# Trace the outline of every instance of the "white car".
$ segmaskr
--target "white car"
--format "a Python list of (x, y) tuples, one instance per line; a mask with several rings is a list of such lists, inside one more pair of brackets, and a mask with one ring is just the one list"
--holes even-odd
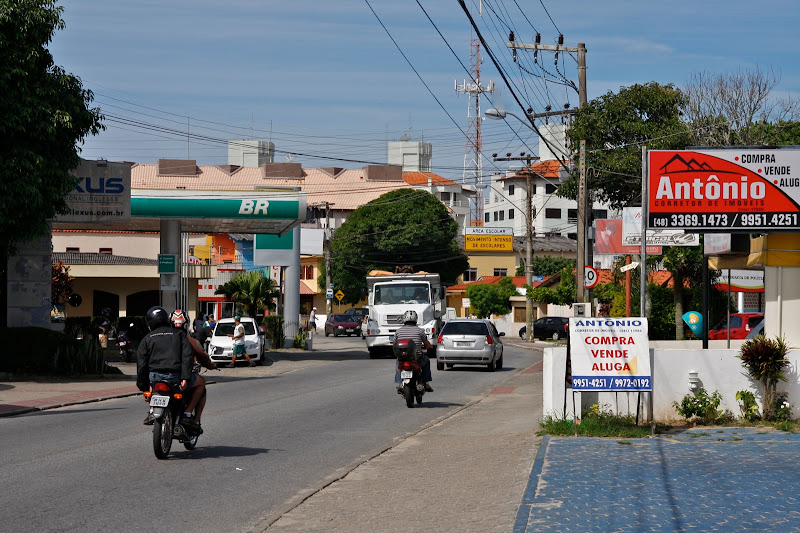
[[(215, 328), (209, 344), (209, 355), (215, 363), (225, 362), (229, 363), (232, 359), (233, 353), (233, 339), (227, 335), (233, 334), (235, 322), (233, 318), (223, 318), (218, 321)], [(264, 335), (252, 317), (241, 317), (241, 323), (245, 329), (245, 345), (246, 351), (253, 361), (263, 364), (265, 356), (265, 348)], [(242, 355), (237, 357), (237, 361), (247, 361)]]

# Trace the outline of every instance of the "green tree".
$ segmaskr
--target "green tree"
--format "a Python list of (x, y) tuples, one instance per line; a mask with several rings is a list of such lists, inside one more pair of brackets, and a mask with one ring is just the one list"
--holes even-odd
[(237, 309), (247, 315), (255, 318), (259, 310), (267, 309), (271, 310), (276, 309), (272, 299), (280, 296), (280, 292), (275, 282), (264, 274), (263, 270), (255, 270), (235, 276), (216, 290), (215, 294), (222, 295), (235, 302)]
[(526, 293), (528, 298), (540, 303), (550, 303), (560, 305), (571, 305), (575, 302), (576, 292), (576, 282), (573, 267), (562, 268), (560, 275), (560, 284), (554, 289), (547, 287), (540, 287), (532, 288), (526, 285), (527, 290)]
[[(533, 257), (531, 262), (532, 268), (532, 274), (536, 276), (551, 276), (556, 274), (565, 268), (575, 268), (575, 260), (563, 257), (544, 255)], [(525, 265), (523, 260), (516, 270), (515, 275), (520, 276), (525, 276)]]
[[(690, 144), (690, 132), (680, 115), (680, 110), (686, 100), (679, 89), (670, 84), (665, 85), (652, 82), (622, 88), (617, 94), (611, 92), (591, 101), (579, 110), (573, 123), (567, 133), (572, 153), (579, 154), (579, 140), (586, 140), (587, 148), (586, 164), (588, 168), (587, 187), (594, 192), (595, 199), (608, 202), (613, 209), (639, 204), (641, 199), (641, 145), (646, 144), (648, 149), (683, 149)], [(578, 164), (572, 175), (559, 189), (559, 194), (573, 199), (577, 198), (577, 182)]]
[(675, 336), (675, 340), (682, 340), (684, 336), (684, 325), (682, 319), (684, 312), (684, 290), (687, 283), (692, 288), (699, 286), (702, 272), (703, 252), (701, 246), (687, 247), (672, 246), (664, 249), (663, 258), (664, 267), (672, 274), (673, 282), (673, 293)]
[(57, 30), (63, 29), (62, 7), (56, 7), (54, 0), (0, 0), (0, 118), (0, 250), (0, 324), (4, 325), (7, 306), (6, 273), (8, 255), (15, 253), (15, 243), (36, 239), (50, 232), (46, 221), (67, 210), (65, 195), (75, 188), (78, 179), (69, 173), (79, 165), (78, 144), (89, 134), (97, 134), (102, 128), (99, 110), (88, 107), (93, 99), (91, 91), (84, 90), (80, 80), (56, 65), (47, 47)]
[(458, 232), (458, 225), (438, 199), (426, 191), (403, 189), (387, 193), (355, 210), (335, 232), (331, 242), (331, 275), (333, 284), (345, 294), (343, 302), (354, 304), (362, 298), (362, 290), (365, 286), (367, 273), (375, 269), (391, 271), (425, 271), (440, 274), (443, 283), (453, 283), (468, 267), (468, 259), (460, 250), (455, 239)]
[(470, 300), (470, 308), (478, 318), (489, 318), (492, 314), (497, 315), (505, 315), (511, 311), (510, 297), (518, 293), (511, 277), (504, 277), (499, 280), (497, 284), (472, 284), (467, 286), (466, 295)]

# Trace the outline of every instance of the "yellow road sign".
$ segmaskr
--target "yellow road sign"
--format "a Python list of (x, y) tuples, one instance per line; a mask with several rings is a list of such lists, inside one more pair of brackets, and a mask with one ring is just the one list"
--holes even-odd
[(344, 293), (340, 290), (338, 290), (335, 294), (336, 298), (340, 301), (343, 299), (344, 295)]
[(513, 235), (468, 235), (465, 235), (465, 251), (493, 251), (497, 252), (512, 251), (513, 247)]

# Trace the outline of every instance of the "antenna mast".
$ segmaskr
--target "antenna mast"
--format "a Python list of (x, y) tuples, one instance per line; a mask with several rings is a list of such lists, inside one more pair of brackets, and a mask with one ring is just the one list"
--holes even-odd
[(494, 84), (490, 81), (486, 87), (481, 84), (480, 71), (482, 60), (480, 53), (480, 39), (472, 38), (470, 44), (470, 74), (472, 78), (470, 82), (465, 81), (461, 84), (455, 83), (455, 89), (458, 94), (468, 94), (468, 121), (466, 135), (463, 180), (464, 185), (474, 185), (475, 193), (470, 212), (470, 226), (483, 226), (484, 220), (484, 203), (483, 192), (485, 188), (482, 171), (482, 148), (480, 99), (481, 93), (494, 93)]

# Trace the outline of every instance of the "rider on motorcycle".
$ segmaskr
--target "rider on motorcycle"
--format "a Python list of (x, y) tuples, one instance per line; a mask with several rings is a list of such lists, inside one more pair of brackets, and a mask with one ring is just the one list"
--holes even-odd
[[(431, 349), (432, 345), (429, 341), (423, 329), (417, 326), (418, 314), (413, 310), (407, 310), (403, 316), (403, 321), (404, 325), (395, 332), (395, 340), (414, 340), (418, 349), (418, 357), (422, 371), (422, 379), (424, 386), (426, 392), (434, 392), (429, 383), (432, 379), (430, 364), (430, 360), (426, 352), (422, 352), (423, 345), (427, 349)], [(400, 393), (401, 389), (400, 371), (396, 367), (395, 378), (395, 382)]]
[[(170, 316), (165, 309), (159, 306), (154, 306), (146, 312), (145, 320), (150, 331), (139, 344), (137, 362), (137, 387), (142, 391), (148, 391), (154, 381), (164, 381), (179, 385), (182, 391), (192, 388), (195, 384), (197, 375), (193, 371), (193, 359), (191, 346), (184, 331), (172, 327)], [(200, 397), (193, 390), (190, 401), (196, 404)], [(154, 419), (150, 413), (143, 423), (148, 425), (153, 423)], [(191, 413), (184, 413), (187, 418), (191, 417)]]
[[(189, 402), (186, 410), (194, 412), (193, 422), (197, 424), (197, 430), (202, 433), (200, 426), (202, 413), (205, 405), (207, 396), (206, 391), (206, 380), (202, 375), (196, 374), (197, 378), (192, 390), (192, 394)], [(211, 359), (199, 341), (190, 335), (187, 335), (195, 362), (200, 364), (204, 367), (212, 370), (218, 367)], [(176, 309), (171, 316), (171, 321), (174, 327), (186, 330), (188, 326), (188, 319), (180, 309)]]

